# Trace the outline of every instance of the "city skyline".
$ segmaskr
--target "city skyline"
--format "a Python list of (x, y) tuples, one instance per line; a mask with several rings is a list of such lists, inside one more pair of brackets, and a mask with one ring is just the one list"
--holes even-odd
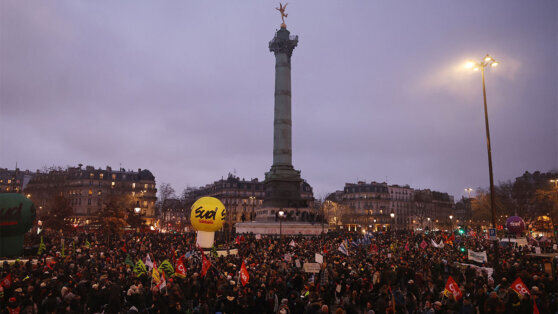
[[(495, 182), (512, 180), (525, 172), (558, 170), (558, 45), (558, 3), (551, 1), (532, 3), (512, 1), (453, 3), (343, 3), (311, 1), (288, 4), (286, 26), (300, 41), (292, 56), (293, 165), (313, 188), (317, 199), (342, 188), (346, 182), (375, 181), (447, 192), (457, 199), (468, 195), (464, 188), (488, 188), (488, 171), (480, 74), (464, 69), (467, 59), (479, 60), (489, 52), (502, 66), (487, 71), (487, 92)], [(46, 166), (87, 165), (128, 169), (147, 168), (155, 175), (157, 183), (170, 182), (179, 195), (184, 188), (202, 186), (234, 172), (242, 178), (262, 178), (272, 163), (274, 58), (267, 46), (281, 22), (275, 3), (252, 1), (241, 3), (175, 3), (163, 5), (146, 2), (100, 4), (63, 1), (55, 3), (1, 3), (0, 17), (0, 167), (33, 170)]]

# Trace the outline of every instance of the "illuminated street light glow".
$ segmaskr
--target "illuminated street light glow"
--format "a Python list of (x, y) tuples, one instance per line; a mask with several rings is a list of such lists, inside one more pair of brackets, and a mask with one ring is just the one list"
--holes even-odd
[(465, 68), (471, 69), (472, 68), (475, 66), (475, 62), (471, 61), (469, 61), (465, 64)]

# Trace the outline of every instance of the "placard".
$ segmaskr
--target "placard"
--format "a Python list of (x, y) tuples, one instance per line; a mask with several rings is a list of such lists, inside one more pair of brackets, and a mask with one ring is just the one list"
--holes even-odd
[(319, 273), (320, 271), (320, 264), (318, 263), (304, 263), (303, 268), (305, 272), (310, 273)]

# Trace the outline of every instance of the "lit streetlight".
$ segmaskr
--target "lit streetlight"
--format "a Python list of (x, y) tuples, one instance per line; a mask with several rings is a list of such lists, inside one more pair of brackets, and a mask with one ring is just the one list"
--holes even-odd
[(469, 192), (468, 193), (468, 197), (470, 200), (471, 196), (471, 193), (473, 189), (471, 188), (465, 188), (465, 191)]
[(280, 223), (280, 240), (282, 237), (282, 220), (285, 213), (283, 210), (281, 210), (278, 212)]
[(451, 231), (453, 234), (453, 215), (449, 215), (449, 217), (451, 225)]
[(481, 71), (482, 77), (483, 98), (484, 102), (485, 123), (486, 133), (487, 147), (489, 168), (490, 190), (491, 213), (492, 215), (492, 227), (496, 228), (495, 201), (495, 192), (493, 180), (492, 160), (491, 153), (490, 135), (487, 108), (487, 101), (485, 83), (485, 68), (489, 66), (494, 68), (500, 64), (493, 58), (487, 54), (482, 61), (478, 62), (470, 61), (466, 64), (466, 68), (471, 68), (476, 71)]
[(396, 213), (392, 212), (391, 211), (390, 216), (392, 219), (392, 224), (395, 228), (395, 218), (394, 220), (395, 216), (395, 214)]

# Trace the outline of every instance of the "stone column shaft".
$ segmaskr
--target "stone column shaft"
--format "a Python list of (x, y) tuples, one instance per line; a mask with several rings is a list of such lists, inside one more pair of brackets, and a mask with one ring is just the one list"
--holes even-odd
[(273, 165), (292, 165), (292, 131), (291, 108), (291, 76), (290, 57), (285, 53), (275, 53), (276, 63), (274, 109), (274, 135), (273, 158)]

